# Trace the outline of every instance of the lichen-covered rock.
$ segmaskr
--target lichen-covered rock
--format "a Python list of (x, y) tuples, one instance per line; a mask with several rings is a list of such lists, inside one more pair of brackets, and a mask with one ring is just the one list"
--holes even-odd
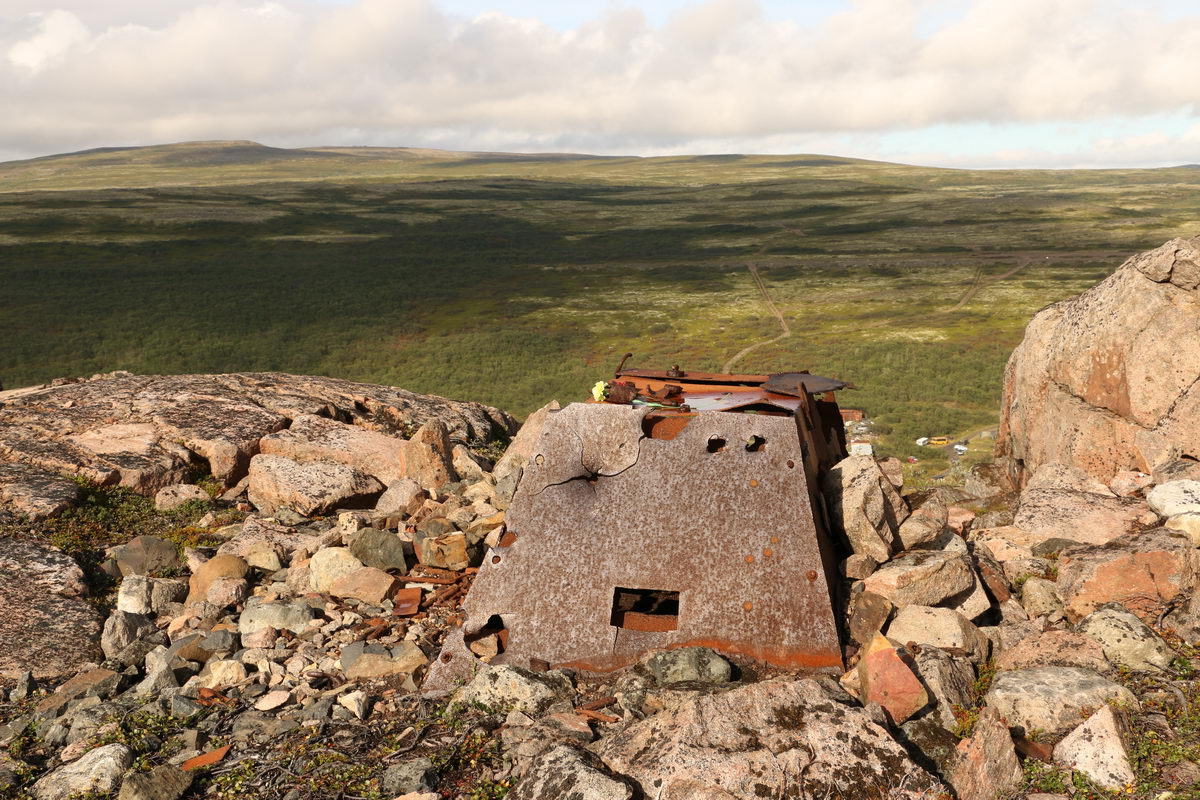
[(1119, 606), (1107, 606), (1099, 609), (1081, 620), (1077, 626), (1078, 632), (1096, 641), (1103, 650), (1105, 656), (1110, 662), (1135, 670), (1160, 671), (1168, 667), (1176, 655), (1161, 637), (1135, 615)]
[(1200, 353), (1195, 322), (1200, 316), (1200, 238), (1171, 240), (1159, 248), (1134, 256), (1100, 284), (1072, 299), (1053, 304), (1036, 315), (1007, 365), (998, 449), (1014, 483), (1020, 486), (1039, 465), (1056, 461), (1076, 466), (1103, 482), (1122, 470), (1150, 471), (1182, 455), (1200, 458)]
[(1120, 790), (1132, 785), (1136, 779), (1127, 742), (1128, 724), (1123, 714), (1106, 705), (1096, 712), (1059, 742), (1054, 748), (1053, 755), (1055, 761), (1067, 768), (1084, 773), (1094, 782), (1105, 789)]
[(574, 693), (574, 688), (569, 677), (557, 670), (541, 673), (535, 673), (522, 668), (505, 665), (491, 665), (480, 669), (469, 683), (456, 692), (453, 697), (455, 702), (464, 704), (479, 703), (493, 709), (511, 708), (532, 715), (540, 714), (556, 702), (570, 699)]
[(1085, 710), (1097, 708), (1109, 702), (1120, 702), (1136, 706), (1137, 700), (1128, 689), (1089, 670), (1072, 667), (1041, 667), (999, 672), (985, 697), (985, 703), (995, 708), (1011, 727), (1023, 728), (1025, 733), (1037, 730), (1050, 734), (1061, 732), (1076, 724)]
[(1194, 480), (1177, 480), (1158, 485), (1147, 494), (1147, 502), (1152, 509), (1163, 517), (1173, 517), (1179, 515), (1193, 513), (1200, 513), (1200, 481)]
[(609, 800), (628, 800), (634, 796), (629, 781), (612, 775), (599, 758), (588, 752), (566, 744), (559, 744), (550, 747), (532, 762), (525, 777), (505, 796), (511, 800)]
[(115, 792), (121, 783), (124, 772), (133, 762), (132, 750), (122, 744), (109, 744), (90, 751), (75, 761), (62, 766), (39, 779), (32, 787), (32, 793), (36, 800), (68, 800), (82, 796), (106, 795)]
[(99, 646), (102, 618), (82, 597), (86, 595), (83, 573), (71, 558), (60, 551), (30, 542), (0, 537), (0, 675), (16, 675), (29, 670), (36, 677), (59, 677), (76, 671), (83, 663), (100, 661), (103, 657)]
[[(611, 770), (634, 779), (646, 796), (695, 797), (731, 797), (740, 800), (756, 800), (789, 792), (812, 797), (852, 797), (868, 786), (892, 787), (898, 797), (919, 797), (921, 792), (936, 793), (944, 788), (937, 780), (915, 764), (901, 746), (862, 708), (842, 704), (815, 680), (769, 680), (714, 694), (699, 694), (673, 708), (624, 727), (593, 746)], [(714, 788), (726, 794), (700, 794)]]
[(974, 590), (976, 583), (969, 557), (961, 553), (931, 551), (909, 553), (882, 566), (863, 581), (866, 590), (885, 597), (898, 607), (910, 605), (935, 606)]
[(55, 472), (28, 464), (17, 463), (0, 463), (0, 504), (5, 504), (17, 514), (33, 522), (54, 516), (71, 507), (76, 503), (80, 494), (80, 487), (74, 482)]

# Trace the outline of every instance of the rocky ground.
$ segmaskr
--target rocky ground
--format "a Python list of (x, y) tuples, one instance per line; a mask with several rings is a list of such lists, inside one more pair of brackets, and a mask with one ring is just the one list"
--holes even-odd
[[(491, 664), (506, 644), (502, 632), (488, 632), (469, 643), (480, 663), (472, 679), (437, 697), (420, 689), (480, 562), (505, 533), (505, 515), (538, 432), (541, 413), (533, 415), (498, 460), (512, 420), (494, 409), (344, 382), (276, 375), (155, 378), (115, 375), (0, 397), (0, 798), (327, 798), (703, 799), (754, 798), (1200, 798), (1200, 469), (1185, 439), (1138, 463), (1078, 451), (978, 468), (964, 487), (905, 493), (899, 461), (850, 456), (825, 476), (822, 492), (844, 532), (838, 593), (846, 671), (838, 676), (791, 673), (697, 647), (649, 653), (631, 670), (605, 675)], [(1057, 405), (1047, 411), (1063, 429), (1090, 424), (1095, 408), (1082, 408), (1079, 420)], [(1050, 425), (1027, 405), (1021, 408), (1024, 430)], [(1122, 268), (1163, 276), (1146, 257)], [(1119, 352), (1103, 361), (1105, 374), (1121, 368)], [(1170, 295), (1163, 306), (1189, 309)]]

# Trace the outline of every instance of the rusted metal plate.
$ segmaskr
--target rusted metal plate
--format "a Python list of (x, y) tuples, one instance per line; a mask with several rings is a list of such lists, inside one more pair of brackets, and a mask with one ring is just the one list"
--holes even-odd
[[(575, 404), (549, 414), (536, 452), (526, 468), (508, 514), (508, 529), (517, 536), (512, 545), (489, 551), (463, 607), (468, 615), (461, 629), (452, 633), (426, 681), (426, 691), (447, 690), (479, 663), (463, 643), (463, 635), (477, 632), (497, 615), (509, 633), (507, 648), (491, 662), (529, 666), (531, 659), (602, 672), (627, 665), (648, 649), (701, 644), (784, 667), (838, 670), (842, 661), (826, 578), (825, 537), (818, 535), (806, 472), (804, 417), (699, 412), (669, 440), (643, 436), (645, 409), (613, 404)], [(674, 618), (637, 598), (622, 624), (615, 614), (620, 592), (650, 591), (661, 606), (678, 599)]]

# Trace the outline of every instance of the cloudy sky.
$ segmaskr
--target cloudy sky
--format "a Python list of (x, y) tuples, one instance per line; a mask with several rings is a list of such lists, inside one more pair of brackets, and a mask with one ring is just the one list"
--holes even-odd
[(1150, 166), (1200, 162), (1200, 1), (1184, 0), (508, 0), (0, 0), (0, 160), (96, 147), (205, 139), (250, 139), (277, 146), (369, 144), (479, 150), (554, 151), (650, 155), (681, 153), (824, 153), (949, 166)]

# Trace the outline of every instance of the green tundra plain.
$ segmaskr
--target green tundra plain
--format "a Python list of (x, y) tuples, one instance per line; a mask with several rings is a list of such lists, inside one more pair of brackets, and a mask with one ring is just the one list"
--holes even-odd
[[(522, 416), (550, 399), (580, 399), (630, 351), (639, 366), (718, 370), (747, 346), (762, 343), (731, 365), (738, 372), (805, 369), (855, 382), (839, 399), (875, 418), (885, 453), (929, 456), (911, 441), (922, 434), (960, 436), (996, 424), (1003, 365), (1036, 310), (1092, 286), (1134, 253), (1200, 230), (1200, 168), (1056, 171), (973, 171), (927, 168), (822, 156), (712, 156), (645, 158), (516, 155), (374, 148), (275, 149), (244, 141), (96, 151), (0, 164), (0, 383), (7, 388), (120, 369), (151, 373), (269, 370), (333, 375), (494, 404)], [(767, 307), (749, 267), (754, 265), (789, 332)]]

